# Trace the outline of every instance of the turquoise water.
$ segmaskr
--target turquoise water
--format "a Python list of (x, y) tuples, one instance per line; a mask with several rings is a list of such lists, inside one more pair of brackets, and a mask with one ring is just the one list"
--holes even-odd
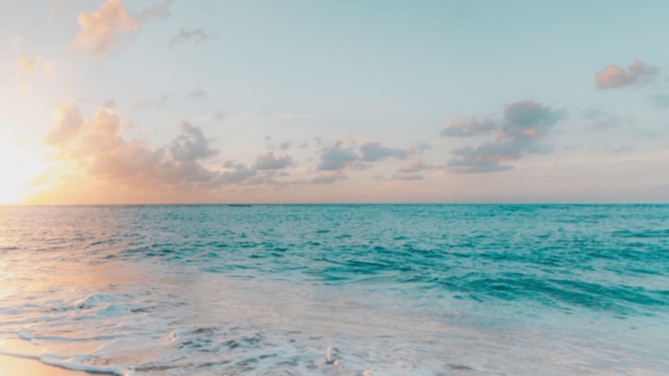
[(123, 375), (218, 375), (223, 374), (340, 375), (669, 375), (669, 205), (210, 205), (181, 206), (0, 207), (0, 354), (28, 357), (61, 367)]

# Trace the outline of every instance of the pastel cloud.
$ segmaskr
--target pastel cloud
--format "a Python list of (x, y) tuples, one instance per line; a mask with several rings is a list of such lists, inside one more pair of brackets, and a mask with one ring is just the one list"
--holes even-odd
[[(360, 145), (352, 139), (338, 141), (319, 151), (321, 159), (316, 168), (293, 169), (301, 163), (285, 152), (265, 151), (257, 153), (251, 163), (228, 161), (219, 165), (214, 159), (221, 154), (200, 128), (183, 119), (178, 121), (179, 132), (172, 141), (154, 149), (144, 140), (128, 140), (123, 136), (129, 120), (116, 113), (113, 106), (102, 105), (91, 118), (84, 117), (79, 108), (67, 103), (59, 103), (57, 110), (59, 118), (43, 139), (44, 143), (58, 149), (53, 161), (67, 163), (74, 168), (80, 179), (97, 184), (147, 192), (218, 192), (226, 186), (255, 186), (276, 187), (329, 184), (348, 179), (343, 170), (347, 168), (370, 168), (371, 164), (389, 159), (406, 159), (414, 151), (386, 147), (377, 142), (366, 142)], [(419, 178), (415, 171), (431, 168), (419, 159), (408, 164), (400, 173), (400, 179), (411, 180)], [(55, 181), (66, 175), (52, 170), (48, 181)]]
[(371, 162), (378, 161), (388, 158), (394, 157), (395, 158), (404, 159), (408, 156), (409, 152), (407, 150), (392, 148), (385, 147), (381, 146), (379, 142), (367, 142), (359, 147), (362, 154), (362, 160)]
[(84, 124), (84, 119), (77, 108), (65, 103), (59, 103), (57, 113), (58, 111), (59, 120), (56, 125), (49, 130), (44, 140), (46, 144), (58, 146), (64, 146), (71, 140), (78, 136)]
[(609, 65), (603, 70), (596, 73), (595, 78), (596, 84), (599, 90), (621, 88), (636, 85), (640, 86), (649, 82), (657, 76), (658, 69), (650, 66), (640, 60), (636, 60), (629, 66), (627, 70), (617, 65)]
[(46, 144), (59, 148), (60, 152), (57, 160), (74, 162), (80, 172), (90, 178), (120, 185), (156, 189), (162, 187), (169, 187), (174, 189), (203, 188), (211, 188), (219, 184), (220, 173), (204, 166), (205, 161), (218, 154), (200, 129), (183, 120), (179, 121), (180, 133), (171, 143), (153, 150), (143, 141), (126, 141), (122, 135), (125, 120), (110, 108), (100, 108), (90, 120), (86, 120), (81, 114), (78, 108), (63, 102), (58, 107), (60, 118), (47, 134), (44, 140)]
[(278, 172), (287, 168), (294, 164), (293, 158), (286, 154), (281, 154), (275, 156), (273, 152), (262, 152), (257, 155), (255, 164), (251, 165), (247, 165), (233, 161), (225, 161), (224, 166), (226, 170), (221, 177), (222, 184), (241, 184), (256, 185), (260, 184), (281, 185), (299, 184), (304, 182), (299, 180), (277, 180), (276, 177), (285, 177), (290, 174)]
[(401, 174), (397, 173), (399, 174), (393, 174), (391, 180), (404, 181), (414, 181), (423, 180), (424, 177), (420, 174)]
[[(444, 168), (427, 165), (420, 157), (409, 161), (411, 157), (430, 148), (427, 144), (417, 144), (411, 148), (393, 148), (372, 141), (360, 142), (352, 138), (343, 138), (328, 145), (317, 146), (311, 151), (298, 151), (304, 160), (297, 160), (289, 153), (292, 143), (286, 140), (281, 148), (266, 148), (247, 160), (232, 160), (222, 163), (217, 158), (229, 154), (218, 149), (201, 128), (183, 118), (177, 121), (174, 138), (158, 146), (151, 146), (147, 140), (128, 139), (127, 129), (133, 122), (116, 112), (116, 101), (107, 101), (89, 116), (84, 116), (78, 107), (68, 103), (59, 103), (57, 109), (58, 119), (45, 135), (43, 142), (54, 150), (50, 165), (55, 166), (44, 174), (45, 178), (34, 180), (39, 189), (49, 189), (40, 197), (57, 197), (57, 192), (72, 192), (78, 190), (90, 197), (101, 192), (123, 192), (130, 202), (148, 197), (154, 202), (162, 197), (180, 197), (189, 202), (192, 193), (197, 192), (200, 198), (214, 199), (224, 192), (243, 192), (313, 185), (328, 185), (348, 179), (347, 170), (368, 169), (391, 160), (404, 162), (392, 180), (422, 180), (421, 171)], [(72, 203), (78, 201), (74, 193), (66, 193)]]
[(337, 141), (334, 145), (324, 148), (321, 155), (321, 161), (316, 169), (326, 171), (331, 171), (340, 170), (360, 160), (360, 158), (357, 154), (353, 152), (353, 147), (346, 147), (343, 141)]
[(22, 88), (24, 89), (28, 88), (29, 78), (37, 72), (41, 68), (44, 77), (51, 80), (57, 78), (57, 71), (58, 61), (50, 61), (38, 56), (36, 56), (25, 54), (23, 54), (18, 57), (16, 62), (21, 82)]
[(128, 34), (133, 33), (139, 29), (141, 21), (129, 15), (125, 6), (120, 0), (109, 0), (102, 4), (99, 10), (86, 14), (80, 13), (78, 17), (78, 21), (81, 27), (81, 31), (77, 36), (73, 44), (73, 48), (77, 51), (87, 53), (97, 58), (102, 57), (119, 44), (119, 34), (123, 33)]
[(323, 171), (337, 171), (349, 167), (356, 166), (365, 168), (366, 166), (360, 162), (378, 162), (390, 158), (405, 159), (411, 154), (411, 150), (384, 147), (379, 142), (365, 142), (359, 148), (361, 155), (357, 154), (353, 145), (346, 146), (346, 144), (355, 144), (355, 139), (352, 138), (344, 140), (340, 140), (331, 146), (323, 148), (320, 159), (322, 159), (316, 169)]
[(276, 170), (285, 168), (291, 166), (293, 163), (293, 159), (288, 155), (284, 153), (276, 156), (271, 152), (265, 152), (258, 155), (256, 160), (255, 167), (256, 170)]
[(173, 141), (169, 149), (174, 160), (184, 162), (196, 161), (200, 159), (205, 159), (217, 155), (218, 151), (213, 149), (210, 144), (208, 139), (204, 135), (201, 129), (192, 125), (183, 119), (179, 119), (179, 125), (182, 133)]
[(132, 34), (139, 30), (142, 23), (153, 18), (165, 18), (169, 16), (169, 7), (174, 0), (168, 0), (144, 11), (139, 15), (135, 16), (128, 14), (126, 7), (120, 0), (107, 0), (99, 9), (90, 13), (79, 13), (78, 20), (81, 30), (72, 44), (74, 50), (82, 53), (86, 53), (96, 58), (101, 58), (109, 52), (119, 44), (119, 36), (122, 34)]
[(465, 119), (461, 119), (455, 123), (450, 119), (448, 119), (444, 128), (441, 133), (441, 136), (448, 137), (466, 137), (479, 135), (494, 131), (497, 129), (496, 124), (490, 120), (482, 121), (474, 119), (469, 120)]
[[(448, 162), (447, 166), (458, 172), (469, 173), (490, 172), (512, 170), (513, 166), (501, 163), (522, 159), (526, 155), (548, 153), (550, 149), (548, 144), (544, 142), (551, 130), (565, 115), (564, 111), (554, 110), (533, 101), (524, 101), (507, 104), (503, 119), (496, 123), (498, 137), (494, 140), (475, 146), (467, 146), (453, 151), (456, 157)], [(478, 131), (482, 134), (490, 132), (488, 128)]]
[(405, 181), (422, 180), (423, 178), (422, 172), (427, 170), (440, 169), (442, 167), (433, 166), (428, 164), (424, 162), (422, 158), (414, 158), (410, 161), (400, 166), (396, 173), (390, 178), (393, 180)]
[(342, 181), (347, 179), (346, 175), (340, 171), (329, 171), (329, 172), (321, 174), (313, 178), (308, 181), (309, 184), (320, 185), (330, 184), (334, 183), (338, 181)]
[(232, 161), (226, 161), (223, 166), (228, 169), (228, 170), (223, 173), (221, 179), (222, 183), (227, 184), (240, 183), (246, 180), (255, 176), (257, 171), (243, 164)]
[(427, 165), (421, 158), (414, 158), (414, 159), (407, 163), (401, 166), (398, 171), (404, 173), (414, 173), (419, 172), (423, 170), (432, 168), (433, 167)]

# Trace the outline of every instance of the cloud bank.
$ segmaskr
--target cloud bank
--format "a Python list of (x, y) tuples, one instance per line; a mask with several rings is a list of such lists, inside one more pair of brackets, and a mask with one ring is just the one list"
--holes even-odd
[(453, 154), (457, 157), (448, 162), (447, 166), (456, 172), (471, 173), (493, 172), (511, 170), (514, 166), (503, 163), (521, 159), (527, 155), (549, 153), (550, 145), (544, 142), (551, 130), (565, 115), (564, 111), (552, 109), (530, 100), (507, 104), (505, 109), (503, 118), (499, 121), (483, 127), (471, 127), (472, 122), (462, 121), (452, 127), (451, 133), (457, 136), (467, 135), (471, 136), (489, 133), (496, 129), (497, 139), (475, 146), (468, 146), (453, 150)]
[[(221, 194), (226, 186), (261, 186), (279, 188), (290, 186), (325, 185), (348, 179), (345, 169), (368, 169), (374, 164), (391, 159), (406, 160), (412, 155), (428, 148), (426, 144), (418, 144), (419, 150), (387, 147), (378, 142), (366, 142), (359, 144), (355, 139), (348, 137), (314, 151), (321, 157), (316, 163), (307, 157), (308, 164), (298, 162), (284, 151), (290, 148), (290, 142), (285, 142), (281, 152), (271, 151), (262, 151), (256, 154), (254, 160), (248, 163), (231, 160), (221, 163), (216, 160), (222, 154), (200, 128), (183, 119), (178, 120), (178, 134), (168, 143), (156, 148), (141, 140), (128, 140), (122, 136), (130, 121), (117, 114), (112, 100), (98, 108), (92, 117), (87, 119), (76, 106), (66, 103), (59, 103), (57, 110), (59, 119), (49, 130), (42, 141), (57, 151), (52, 161), (64, 163), (60, 167), (50, 172), (51, 177), (74, 176), (70, 182), (70, 191), (79, 187), (113, 187), (130, 191), (157, 192)], [(413, 180), (423, 178), (417, 173), (430, 167), (419, 158), (402, 167), (396, 180)], [(47, 185), (54, 179), (43, 177), (35, 181), (35, 185)]]
[(366, 168), (365, 162), (377, 162), (391, 158), (402, 159), (406, 159), (412, 152), (412, 150), (408, 150), (384, 147), (379, 142), (365, 142), (358, 148), (361, 155), (356, 152), (355, 139), (348, 140), (340, 140), (329, 146), (322, 149), (320, 158), (320, 162), (317, 167), (317, 170), (324, 171), (339, 171), (349, 167), (358, 168)]
[(216, 185), (220, 176), (218, 172), (205, 167), (204, 162), (218, 154), (200, 129), (183, 120), (179, 121), (180, 133), (171, 143), (153, 150), (144, 141), (127, 141), (121, 136), (124, 129), (124, 119), (111, 109), (102, 106), (91, 119), (87, 120), (83, 117), (78, 108), (64, 102), (58, 105), (59, 120), (49, 131), (44, 139), (45, 144), (58, 148), (59, 152), (56, 160), (72, 162), (89, 177), (126, 186), (158, 189), (162, 187), (168, 187), (180, 189), (201, 188), (210, 188)]

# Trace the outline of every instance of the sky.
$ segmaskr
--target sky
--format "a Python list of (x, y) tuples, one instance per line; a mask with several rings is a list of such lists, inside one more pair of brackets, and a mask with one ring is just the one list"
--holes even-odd
[(669, 1), (589, 1), (531, 2), (527, 1), (263, 0), (2, 0), (0, 10), (0, 204), (320, 203), (669, 202), (669, 50), (667, 46)]

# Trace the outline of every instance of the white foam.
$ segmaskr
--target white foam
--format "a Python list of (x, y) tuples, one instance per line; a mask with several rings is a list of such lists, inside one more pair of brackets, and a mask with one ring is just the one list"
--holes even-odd
[(63, 368), (72, 370), (89, 372), (93, 373), (108, 374), (122, 376), (134, 376), (135, 372), (133, 368), (118, 366), (100, 366), (81, 363), (80, 356), (67, 357), (54, 354), (47, 354), (39, 357), (39, 360), (44, 364)]
[[(501, 374), (530, 375), (549, 368), (555, 376), (577, 374), (576, 365), (611, 354), (609, 363), (598, 365), (600, 370), (611, 366), (609, 374), (622, 373), (629, 369), (648, 369), (647, 359), (656, 361), (651, 367), (660, 368), (667, 364), (661, 353), (666, 346), (658, 347), (658, 355), (641, 355), (633, 348), (615, 348), (610, 341), (608, 350), (597, 349), (600, 339), (585, 333), (579, 339), (538, 327), (524, 328), (520, 325), (476, 325), (475, 312), (461, 313), (407, 298), (397, 297), (391, 300), (373, 293), (346, 288), (319, 286), (303, 282), (232, 278), (218, 274), (205, 274), (185, 267), (166, 269), (163, 264), (133, 264), (136, 276), (128, 276), (127, 266), (106, 273), (123, 275), (124, 280), (115, 280), (115, 286), (62, 288), (39, 295), (24, 305), (0, 301), (17, 311), (4, 315), (0, 333), (6, 340), (21, 338), (47, 353), (38, 355), (4, 351), (0, 354), (27, 358), (61, 368), (120, 376), (142, 375), (272, 374), (333, 375), (429, 375), (460, 372), (475, 375)], [(53, 306), (65, 308), (52, 311)], [(625, 364), (615, 361), (624, 358)]]
[(34, 331), (30, 329), (25, 328), (20, 330), (19, 335), (18, 333), (19, 338), (26, 340), (33, 340), (34, 338)]
[[(81, 361), (86, 356), (65, 356), (54, 354), (48, 354), (40, 355), (3, 350), (0, 350), (0, 355), (19, 358), (35, 360), (47, 365), (72, 370), (103, 374), (107, 374), (121, 376), (134, 376), (136, 371), (132, 368), (119, 366), (101, 366), (86, 364)], [(4, 343), (3, 340), (0, 344)]]

